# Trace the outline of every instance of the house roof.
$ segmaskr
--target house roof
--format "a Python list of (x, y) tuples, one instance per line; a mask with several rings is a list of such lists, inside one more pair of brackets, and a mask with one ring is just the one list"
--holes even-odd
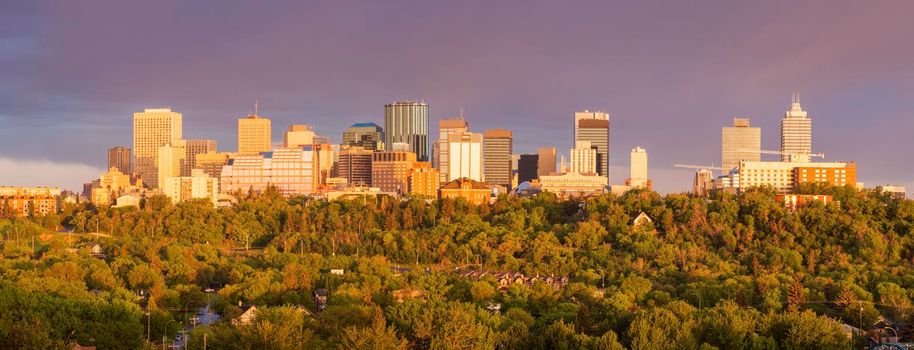
[(459, 178), (445, 184), (440, 189), (463, 189), (466, 183), (470, 189), (490, 190), (492, 188), (485, 183), (477, 181), (467, 178)]

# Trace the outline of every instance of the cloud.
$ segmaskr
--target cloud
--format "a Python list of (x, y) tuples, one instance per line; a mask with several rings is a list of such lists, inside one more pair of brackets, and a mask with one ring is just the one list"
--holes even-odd
[(0, 158), (0, 186), (35, 186), (58, 187), (68, 190), (81, 191), (83, 183), (99, 177), (105, 170), (99, 168), (79, 163), (53, 162), (45, 160), (24, 160), (8, 158)]

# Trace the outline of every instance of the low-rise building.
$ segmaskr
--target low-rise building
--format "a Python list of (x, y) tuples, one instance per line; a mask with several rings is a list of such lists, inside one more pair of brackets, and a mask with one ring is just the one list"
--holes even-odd
[(240, 155), (230, 160), (223, 168), (220, 183), (220, 192), (230, 194), (238, 191), (245, 192), (251, 191), (262, 192), (271, 186), (277, 188), (284, 196), (307, 195), (313, 194), (317, 190), (315, 157), (311, 145), (306, 145), (299, 148), (280, 148), (254, 155)]
[(409, 179), (409, 193), (415, 195), (420, 195), (432, 198), (436, 198), (439, 185), (440, 175), (438, 170), (431, 167), (431, 163), (427, 162), (417, 162), (414, 167), (410, 169), (408, 177)]
[(562, 174), (558, 174), (544, 175), (540, 176), (541, 191), (555, 193), (561, 198), (569, 198), (596, 195), (602, 195), (606, 190), (607, 178), (594, 173), (584, 174), (573, 172)]
[(23, 217), (31, 215), (42, 215), (55, 214), (59, 212), (61, 191), (59, 188), (43, 187), (5, 187), (0, 187), (0, 216), (5, 217)]
[(405, 151), (383, 151), (372, 153), (371, 175), (371, 183), (372, 187), (378, 187), (384, 192), (391, 192), (400, 195), (408, 192), (408, 178), (409, 172), (414, 166), (417, 160), (416, 153)]
[(450, 198), (454, 199), (459, 198), (464, 198), (470, 203), (475, 205), (488, 204), (491, 197), (492, 190), (490, 186), (484, 183), (467, 178), (461, 178), (449, 182), (439, 188), (439, 199)]
[(879, 192), (887, 194), (891, 197), (897, 199), (902, 200), (906, 199), (906, 189), (904, 186), (890, 185), (883, 185), (881, 186), (877, 186), (876, 189)]
[(193, 169), (191, 176), (183, 177), (165, 177), (162, 186), (163, 194), (167, 195), (174, 203), (177, 203), (193, 199), (205, 198), (210, 200), (214, 206), (217, 204), (219, 191), (218, 180), (209, 176), (201, 169)]
[(793, 162), (741, 161), (739, 168), (739, 179), (738, 187), (740, 191), (755, 187), (766, 186), (772, 187), (781, 193), (789, 193), (795, 190), (799, 185), (813, 183), (824, 184), (836, 186), (856, 185), (856, 164), (852, 162)]

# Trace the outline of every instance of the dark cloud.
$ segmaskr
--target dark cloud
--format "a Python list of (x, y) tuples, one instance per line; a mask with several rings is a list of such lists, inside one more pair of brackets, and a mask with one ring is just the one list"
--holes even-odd
[[(474, 130), (503, 126), (515, 129), (517, 151), (525, 152), (550, 144), (566, 152), (571, 145), (571, 114), (578, 109), (598, 109), (612, 112), (611, 161), (617, 168), (627, 166), (629, 149), (639, 145), (648, 149), (658, 190), (677, 191), (689, 188), (691, 173), (668, 170), (674, 162), (719, 163), (720, 128), (736, 116), (746, 116), (763, 129), (763, 146), (778, 148), (778, 124), (793, 91), (799, 90), (814, 122), (814, 146), (832, 159), (858, 160), (862, 181), (902, 183), (914, 188), (912, 156), (897, 151), (913, 148), (906, 130), (911, 130), (914, 88), (912, 2), (778, 1), (747, 3), (724, 1), (696, 2), (643, 1), (637, 2), (462, 1), (458, 2), (400, 1), (329, 2), (165, 1), (145, 2), (80, 1), (76, 2), (3, 2), (0, 12), (0, 157), (76, 162), (103, 168), (106, 147), (130, 143), (131, 113), (146, 107), (169, 106), (185, 114), (185, 136), (218, 138), (222, 149), (235, 148), (235, 119), (248, 113), (258, 98), (263, 114), (274, 120), (274, 136), (290, 123), (309, 123), (336, 140), (344, 127), (356, 121), (381, 121), (383, 103), (401, 99), (423, 99), (430, 103), (432, 120), (457, 114), (461, 107)], [(625, 172), (612, 174), (613, 183), (624, 179)]]

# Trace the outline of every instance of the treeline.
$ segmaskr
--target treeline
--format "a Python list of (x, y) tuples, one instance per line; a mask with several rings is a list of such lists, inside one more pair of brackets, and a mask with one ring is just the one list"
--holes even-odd
[[(774, 200), (774, 193), (764, 188), (737, 196), (722, 195), (709, 199), (633, 190), (620, 197), (610, 195), (584, 200), (561, 201), (546, 192), (531, 198), (501, 197), (492, 205), (473, 206), (462, 200), (427, 201), (421, 198), (326, 201), (303, 198), (285, 199), (275, 193), (239, 195), (235, 207), (214, 209), (207, 201), (172, 204), (165, 197), (150, 197), (139, 208), (73, 207), (61, 214), (62, 224), (81, 232), (100, 231), (114, 238), (98, 238), (105, 258), (93, 258), (83, 249), (76, 255), (59, 239), (31, 248), (27, 239), (4, 240), (1, 271), (9, 289), (62, 300), (84, 300), (108, 307), (129, 306), (123, 327), (142, 331), (123, 335), (142, 344), (147, 321), (152, 341), (173, 333), (185, 320), (179, 311), (211, 302), (228, 320), (240, 314), (239, 304), (256, 305), (262, 310), (253, 325), (239, 325), (223, 322), (193, 330), (191, 347), (202, 348), (203, 333), (214, 348), (596, 348), (847, 348), (855, 340), (844, 335), (841, 323), (870, 330), (881, 315), (907, 337), (912, 319), (914, 202), (850, 188), (807, 188), (800, 191), (833, 195), (832, 204), (811, 203), (792, 211)], [(469, 281), (453, 272), (457, 268), (520, 272), (526, 275), (568, 276), (572, 283), (558, 290), (544, 283), (512, 284), (505, 289), (492, 277)], [(311, 295), (317, 287), (330, 290), (329, 306), (319, 314)], [(30, 319), (0, 316), (0, 333)], [(53, 329), (49, 340), (67, 342), (67, 330)], [(644, 212), (653, 222), (635, 226), (632, 220)], [(87, 340), (84, 330), (75, 330), (75, 339)], [(203, 290), (213, 287), (219, 291), (209, 298)], [(328, 273), (329, 269), (344, 269), (342, 276)], [(8, 238), (11, 224), (0, 228)], [(93, 242), (83, 237), (84, 249)]]

